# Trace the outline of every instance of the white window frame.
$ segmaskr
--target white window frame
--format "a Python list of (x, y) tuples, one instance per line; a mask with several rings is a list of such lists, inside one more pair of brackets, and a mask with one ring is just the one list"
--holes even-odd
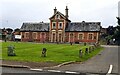
[(55, 34), (55, 43), (56, 41), (56, 32), (52, 32), (52, 37), (51, 35), (52, 39), (51, 37), (51, 42), (53, 42), (53, 34)]
[(58, 19), (60, 19), (60, 15), (58, 14), (56, 14), (55, 18)]
[(61, 39), (60, 37), (62, 43), (62, 39), (63, 35), (62, 37), (62, 32), (59, 32), (58, 35), (57, 39), (58, 38), (59, 40), (59, 34), (61, 34)]
[[(94, 39), (94, 35), (93, 34), (95, 33), (88, 33), (88, 35), (87, 39), (89, 40), (93, 40)], [(92, 39), (89, 39), (89, 34), (92, 34)]]
[(56, 23), (57, 22), (52, 22), (52, 29), (54, 29), (53, 23), (54, 24), (55, 23), (55, 29), (56, 27)]
[(26, 35), (27, 34), (31, 34), (29, 32), (25, 32), (25, 39), (26, 37), (28, 40), (29, 36), (27, 38)]
[[(78, 33), (78, 38), (79, 40), (83, 40), (84, 38), (84, 33)], [(79, 38), (79, 35), (82, 34), (82, 39)]]
[[(36, 34), (36, 37), (34, 35), (33, 38), (34, 39), (37, 39), (37, 32), (34, 32), (32, 33), (33, 35)], [(34, 38), (34, 37), (35, 37), (35, 38)]]
[[(60, 29), (62, 29), (63, 27), (63, 22), (59, 22), (58, 27)], [(62, 24), (61, 28), (60, 28), (60, 24)]]
[(70, 35), (73, 34), (73, 43), (75, 38), (74, 38), (75, 36), (74, 37), (74, 33), (69, 33), (69, 42), (70, 42), (70, 38), (71, 36)]

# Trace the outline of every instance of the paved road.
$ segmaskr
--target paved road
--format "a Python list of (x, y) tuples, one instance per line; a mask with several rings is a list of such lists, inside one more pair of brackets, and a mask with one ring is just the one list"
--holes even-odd
[[(76, 75), (74, 74), (59, 73), (55, 72), (41, 71), (30, 71), (29, 69), (25, 68), (14, 68), (2, 67), (2, 75)], [(1, 67), (0, 66), (0, 68), (1, 68)]]
[(70, 65), (63, 66), (59, 68), (54, 68), (54, 70), (59, 70), (64, 71), (62, 70), (68, 71), (72, 71), (86, 73), (108, 73), (109, 68), (110, 70), (110, 65), (112, 65), (113, 69), (112, 67), (112, 72), (110, 73), (118, 73), (118, 46), (104, 46), (105, 48), (105, 50), (101, 51), (99, 54), (87, 61), (82, 64), (68, 64)]

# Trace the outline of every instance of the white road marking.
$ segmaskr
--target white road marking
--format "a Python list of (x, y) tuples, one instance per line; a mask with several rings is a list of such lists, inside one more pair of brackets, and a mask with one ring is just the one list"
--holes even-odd
[(38, 71), (43, 71), (43, 69), (31, 69), (29, 70)]
[(76, 74), (77, 72), (66, 71), (65, 73)]
[[(79, 74), (77, 72), (67, 71), (63, 72), (65, 73), (74, 74)], [(45, 71), (42, 69), (32, 69), (32, 68), (29, 70), (36, 71)], [(64, 71), (54, 70), (48, 70), (46, 71), (53, 72), (62, 72)]]
[(120, 46), (112, 45), (100, 45), (103, 47), (118, 47)]
[(54, 70), (47, 70), (50, 72), (60, 72), (62, 71)]
[(110, 65), (110, 67), (108, 73), (109, 74), (112, 72), (113, 66), (114, 65)]

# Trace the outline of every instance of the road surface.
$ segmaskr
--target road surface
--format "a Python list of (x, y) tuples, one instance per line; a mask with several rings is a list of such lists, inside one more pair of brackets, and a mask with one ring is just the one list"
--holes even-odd
[(53, 70), (58, 70), (63, 71), (63, 70), (67, 71), (71, 71), (85, 73), (91, 73), (89, 74), (94, 73), (107, 73), (105, 74), (110, 73), (114, 74), (118, 73), (118, 48), (119, 50), (118, 46), (104, 46), (105, 48), (105, 50), (102, 50), (99, 54), (92, 58), (82, 64), (71, 64), (67, 65), (57, 68), (53, 68)]
[[(44, 71), (31, 71), (30, 69), (24, 68), (12, 68), (6, 67), (2, 67), (2, 75), (74, 75), (76, 74), (63, 73), (52, 72)], [(1, 67), (0, 66), (0, 68), (1, 68)]]

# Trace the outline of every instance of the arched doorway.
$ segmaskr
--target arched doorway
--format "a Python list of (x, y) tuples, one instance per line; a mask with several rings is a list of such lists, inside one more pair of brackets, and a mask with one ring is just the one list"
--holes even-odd
[(45, 33), (42, 33), (41, 36), (41, 42), (45, 42)]
[(51, 41), (55, 42), (55, 33), (53, 33), (53, 40)]
[(74, 38), (73, 33), (70, 33), (70, 42), (74, 42)]
[(59, 42), (62, 42), (62, 34), (59, 34), (59, 38), (58, 36), (59, 39)]

